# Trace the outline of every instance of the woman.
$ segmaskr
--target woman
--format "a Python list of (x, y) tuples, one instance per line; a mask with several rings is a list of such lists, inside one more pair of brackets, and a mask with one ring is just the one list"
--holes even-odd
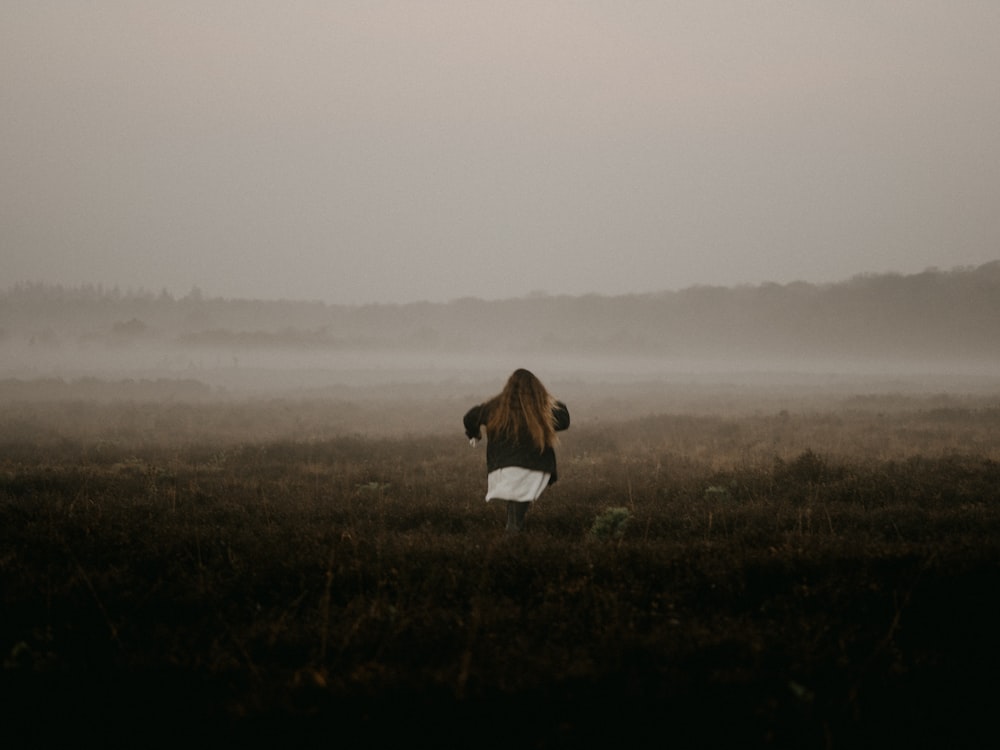
[(552, 397), (534, 374), (524, 369), (518, 369), (509, 378), (501, 393), (469, 410), (463, 418), (465, 433), (473, 446), (482, 438), (481, 428), (485, 426), (488, 440), (486, 457), (488, 474), (487, 502), (495, 499), (505, 501), (507, 510), (507, 532), (513, 534), (522, 530), (526, 513), (532, 502), (537, 500), (547, 486), (557, 481), (556, 460), (554, 447), (557, 443), (556, 432), (569, 428), (570, 419), (567, 407)]

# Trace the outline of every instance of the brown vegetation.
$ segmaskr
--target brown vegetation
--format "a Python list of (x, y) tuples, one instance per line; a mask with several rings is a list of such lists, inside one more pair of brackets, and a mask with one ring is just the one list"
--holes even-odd
[[(988, 726), (998, 656), (993, 598), (1000, 576), (1000, 408), (988, 401), (886, 400), (830, 411), (720, 414), (666, 413), (597, 420), (577, 410), (559, 452), (561, 479), (531, 511), (524, 536), (504, 538), (502, 509), (484, 504), (484, 455), (467, 447), (454, 409), (454, 431), (358, 433), (348, 416), (369, 417), (379, 406), (317, 400), (232, 403), (16, 402), (0, 411), (0, 639), (4, 707), (12, 723), (43, 741), (46, 728), (63, 721), (102, 734), (138, 729), (144, 739), (192, 729), (260, 739), (268, 732), (321, 732), (328, 742), (362, 731), (373, 744), (402, 733), (448, 745), (711, 744), (812, 747), (963, 744)], [(453, 405), (447, 400), (382, 410), (412, 425)], [(343, 412), (347, 429), (320, 431), (321, 420)]]

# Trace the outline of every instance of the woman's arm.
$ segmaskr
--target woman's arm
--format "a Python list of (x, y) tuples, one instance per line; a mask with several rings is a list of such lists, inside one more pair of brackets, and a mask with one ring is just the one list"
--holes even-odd
[(566, 429), (570, 426), (570, 417), (568, 409), (564, 403), (557, 400), (553, 411), (555, 428), (558, 432)]
[(481, 425), (483, 422), (483, 405), (481, 404), (469, 410), (464, 416), (463, 421), (466, 437), (478, 440), (482, 438), (481, 429)]

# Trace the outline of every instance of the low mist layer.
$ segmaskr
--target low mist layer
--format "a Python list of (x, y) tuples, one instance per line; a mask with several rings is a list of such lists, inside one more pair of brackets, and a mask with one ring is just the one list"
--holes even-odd
[(334, 385), (386, 385), (404, 382), (477, 382), (519, 366), (530, 366), (547, 378), (645, 380), (723, 373), (920, 373), (990, 377), (1000, 360), (1000, 265), (999, 261), (978, 267), (900, 275), (860, 276), (835, 285), (775, 284), (729, 288), (703, 287), (644, 295), (578, 297), (538, 295), (499, 301), (464, 298), (441, 304), (335, 306), (320, 302), (208, 299), (196, 289), (185, 297), (93, 287), (72, 288), (23, 283), (0, 293), (0, 377), (20, 379), (100, 377), (181, 378), (233, 389), (319, 388)]

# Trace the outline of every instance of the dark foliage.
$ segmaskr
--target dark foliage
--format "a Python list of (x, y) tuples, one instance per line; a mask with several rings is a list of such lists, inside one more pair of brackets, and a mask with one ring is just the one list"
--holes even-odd
[[(758, 439), (762, 421), (663, 416), (575, 431), (561, 447), (564, 478), (530, 511), (525, 535), (505, 538), (501, 508), (484, 505), (482, 455), (445, 436), (174, 443), (5, 440), (0, 469), (0, 688), (9, 726), (45, 743), (47, 729), (68, 721), (84, 735), (173, 739), (195, 731), (204, 739), (288, 742), (358, 737), (379, 745), (404, 732), (452, 746), (709, 745), (820, 747), (973, 745), (990, 722), (999, 620), (991, 601), (1000, 579), (1000, 472), (994, 446), (981, 453), (937, 452), (885, 459), (805, 449), (748, 461), (745, 446)], [(629, 521), (622, 536), (595, 537), (593, 520), (611, 508), (627, 509)], [(845, 428), (842, 417), (782, 417), (772, 427), (814, 435), (819, 423)], [(911, 414), (885, 424), (885, 435), (914, 418)]]

